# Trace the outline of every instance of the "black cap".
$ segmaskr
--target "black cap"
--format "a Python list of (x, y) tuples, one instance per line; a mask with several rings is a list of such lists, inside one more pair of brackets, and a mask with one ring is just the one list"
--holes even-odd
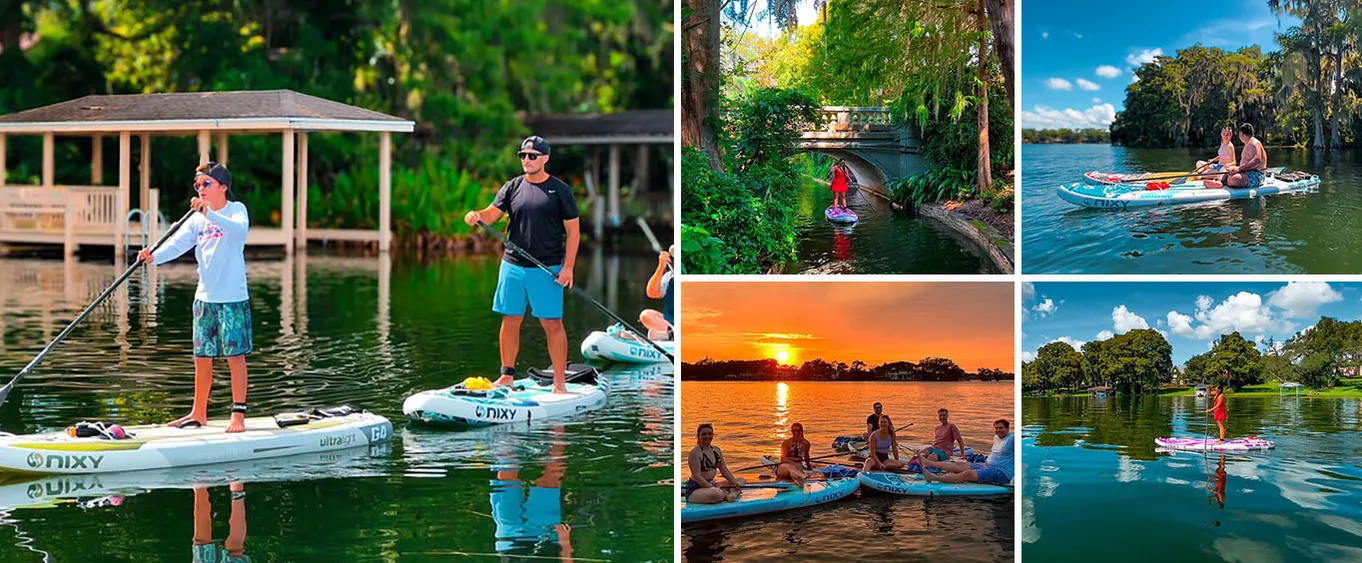
[(211, 161), (207, 163), (208, 167), (206, 171), (200, 173), (208, 176), (218, 182), (229, 188), (232, 186), (232, 176), (230, 171), (225, 165)]
[(523, 151), (524, 150), (531, 149), (545, 155), (550, 154), (550, 145), (546, 140), (538, 136), (531, 136), (526, 138), (521, 142), (519, 150)]

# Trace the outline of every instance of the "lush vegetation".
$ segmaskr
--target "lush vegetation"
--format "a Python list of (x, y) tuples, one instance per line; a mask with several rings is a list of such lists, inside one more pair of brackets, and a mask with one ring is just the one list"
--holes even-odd
[(1047, 143), (1080, 144), (1086, 143), (1095, 144), (1105, 144), (1111, 141), (1110, 131), (1102, 129), (1022, 129), (1022, 143)]
[(1362, 114), (1358, 110), (1362, 84), (1357, 78), (1358, 60), (1362, 55), (1362, 29), (1355, 24), (1359, 13), (1355, 2), (1330, 1), (1267, 0), (1276, 14), (1298, 17), (1302, 23), (1275, 34), (1281, 50), (1266, 54), (1256, 45), (1231, 52), (1199, 45), (1178, 51), (1174, 57), (1161, 56), (1135, 70), (1138, 80), (1128, 87), (1124, 111), (1118, 114), (1111, 128), (1112, 143), (1136, 146), (1213, 146), (1218, 144), (1220, 127), (1250, 122), (1266, 143), (1325, 148), (1355, 146), (1362, 140)]
[(1362, 321), (1341, 321), (1323, 316), (1314, 326), (1295, 335), (1282, 344), (1268, 339), (1260, 348), (1236, 332), (1223, 335), (1215, 341), (1209, 351), (1189, 358), (1178, 373), (1171, 360), (1171, 347), (1163, 335), (1152, 329), (1133, 330), (1104, 341), (1087, 342), (1079, 352), (1065, 342), (1053, 342), (1041, 347), (1033, 361), (1023, 363), (1022, 375), (1023, 389), (1029, 392), (1071, 392), (1093, 386), (1110, 385), (1125, 393), (1150, 392), (1175, 381), (1183, 385), (1202, 383), (1213, 385), (1222, 383), (1233, 389), (1274, 389), (1283, 382), (1299, 383), (1313, 390), (1330, 390), (1346, 377), (1356, 377), (1362, 370)]
[[(464, 209), (485, 204), (503, 181), (519, 172), (514, 143), (528, 132), (526, 116), (673, 107), (673, 3), (624, 0), (535, 0), (512, 3), (453, 0), (396, 3), (359, 0), (337, 3), (280, 2), (227, 4), (202, 0), (136, 0), (128, 2), (39, 2), (30, 0), (0, 4), (0, 115), (95, 94), (289, 89), (417, 121), (416, 134), (394, 136), (394, 219), (400, 236), (419, 234), (454, 235), (468, 231), (458, 219)], [(316, 226), (372, 227), (377, 218), (376, 134), (331, 134), (311, 136), (309, 216)], [(280, 142), (278, 135), (233, 137), (231, 143), (233, 174), (256, 222), (279, 223)], [(157, 138), (153, 185), (161, 187), (166, 206), (182, 208), (189, 182), (181, 162), (197, 163), (197, 148), (193, 138)], [(30, 182), (39, 174), (41, 140), (27, 137), (10, 138), (11, 182)], [(59, 183), (87, 184), (89, 146), (61, 142), (57, 156)], [(553, 173), (581, 176), (582, 150), (555, 151)], [(655, 166), (652, 186), (666, 185), (666, 166)]]
[[(924, 140), (923, 151), (935, 169), (912, 180), (904, 179), (889, 186), (898, 200), (986, 197), (1009, 210), (1013, 198), (993, 196), (1011, 192), (1006, 179), (1013, 167), (1011, 86), (1011, 62), (997, 53), (1011, 53), (1011, 18), (995, 18), (993, 14), (1012, 13), (1009, 2), (945, 2), (871, 0), (818, 2), (818, 20), (799, 25), (792, 0), (721, 3), (717, 0), (688, 0), (683, 10), (682, 143), (692, 149), (683, 155), (683, 238), (687, 250), (701, 250), (705, 256), (686, 256), (686, 266), (694, 273), (761, 273), (790, 257), (793, 250), (792, 226), (780, 224), (792, 213), (794, 199), (776, 191), (800, 185), (788, 179), (756, 176), (750, 163), (759, 162), (775, 173), (826, 171), (827, 160), (794, 156), (794, 145), (778, 146), (758, 137), (765, 134), (785, 135), (783, 128), (770, 131), (752, 128), (740, 115), (754, 112), (794, 119), (778, 125), (817, 123), (802, 104), (887, 107), (896, 125), (915, 127)], [(742, 213), (761, 211), (772, 215), (756, 218), (725, 217), (716, 207), (725, 197), (746, 201)], [(781, 33), (766, 38), (749, 28), (774, 22)], [(779, 151), (782, 163), (768, 153), (756, 154), (752, 141)], [(691, 197), (698, 184), (705, 197)], [(784, 103), (784, 108), (758, 106)]]
[(973, 373), (967, 372), (949, 358), (929, 357), (917, 362), (891, 362), (872, 367), (861, 361), (847, 363), (817, 359), (807, 361), (799, 366), (785, 366), (774, 360), (736, 360), (714, 361), (707, 358), (695, 363), (684, 363), (682, 367), (683, 377), (688, 380), (735, 380), (824, 381), (958, 381), (975, 380), (992, 381), (1013, 379), (1012, 373), (997, 369), (983, 368)]

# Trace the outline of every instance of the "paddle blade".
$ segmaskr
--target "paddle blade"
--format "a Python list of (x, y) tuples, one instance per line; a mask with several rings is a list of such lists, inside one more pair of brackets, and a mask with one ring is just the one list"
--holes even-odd
[(14, 388), (15, 380), (12, 380), (6, 384), (2, 387), (0, 387), (0, 406), (2, 406), (6, 400), (12, 389)]

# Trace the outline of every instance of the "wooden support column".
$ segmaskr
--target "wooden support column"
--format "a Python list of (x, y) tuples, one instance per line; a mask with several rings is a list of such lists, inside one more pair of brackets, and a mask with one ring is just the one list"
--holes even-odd
[(115, 257), (117, 262), (122, 263), (122, 258), (125, 252), (125, 239), (126, 219), (129, 208), (130, 193), (132, 180), (131, 132), (121, 131), (119, 138), (119, 181), (116, 199), (114, 223), (115, 223)]
[(637, 160), (635, 169), (636, 187), (635, 194), (648, 193), (650, 176), (649, 171), (650, 145), (642, 144), (637, 146)]
[(55, 135), (51, 131), (43, 134), (42, 165), (42, 185), (45, 187), (51, 187), (55, 185), (54, 172), (54, 157)]
[(379, 185), (380, 190), (379, 247), (380, 253), (389, 253), (391, 242), (391, 132), (381, 132), (380, 142)]
[(6, 186), (7, 166), (6, 150), (7, 142), (7, 136), (0, 132), (0, 187)]
[(227, 165), (229, 156), (228, 141), (228, 134), (225, 132), (221, 132), (217, 134), (217, 158), (216, 162), (220, 164)]
[(91, 184), (95, 186), (99, 186), (103, 185), (103, 135), (95, 135), (92, 140)]
[(296, 134), (292, 131), (284, 131), (283, 135), (282, 176), (282, 191), (281, 220), (286, 254), (292, 254), (294, 247), (294, 214), (295, 176), (295, 142)]
[(609, 219), (612, 227), (617, 227), (622, 224), (622, 220), (620, 216), (620, 154), (619, 145), (611, 143), (609, 157), (609, 193), (608, 197), (609, 213)]
[(604, 235), (605, 207), (603, 195), (597, 189), (601, 178), (600, 153), (599, 148), (591, 148), (591, 174), (589, 180), (592, 184), (589, 188), (593, 197), (593, 238), (598, 242), (603, 240)]
[(307, 132), (298, 133), (298, 142), (297, 191), (298, 195), (297, 202), (297, 219), (296, 226), (297, 234), (295, 243), (298, 249), (305, 251), (307, 247), (307, 209), (309, 185), (308, 180), (308, 165), (309, 157), (308, 152), (309, 138)]
[(150, 203), (151, 191), (151, 163), (152, 159), (151, 134), (140, 134), (141, 156), (139, 169), (140, 177), (138, 208), (143, 211), (141, 220), (145, 228), (148, 219), (146, 216), (147, 210), (153, 207)]
[(198, 133), (197, 140), (199, 159), (199, 164), (203, 164), (210, 161), (211, 141), (210, 132), (207, 130), (202, 130)]

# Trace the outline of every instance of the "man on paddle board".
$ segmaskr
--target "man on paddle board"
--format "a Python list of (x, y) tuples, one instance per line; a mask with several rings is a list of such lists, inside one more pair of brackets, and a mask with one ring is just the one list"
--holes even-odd
[(196, 213), (153, 254), (147, 247), (139, 252), (138, 259), (149, 264), (161, 264), (176, 259), (193, 247), (199, 276), (193, 304), (193, 341), (195, 364), (194, 396), (191, 412), (168, 425), (182, 428), (206, 426), (208, 401), (211, 390), (213, 359), (225, 357), (230, 372), (232, 401), (231, 417), (226, 433), (244, 432), (247, 407), (247, 366), (245, 356), (253, 350), (252, 320), (247, 287), (244, 249), (249, 228), (248, 210), (242, 203), (231, 200), (232, 175), (225, 165), (210, 161), (197, 167), (194, 182), (197, 197), (191, 199), (190, 206)]
[(646, 309), (640, 313), (639, 321), (649, 332), (648, 339), (653, 340), (673, 340), (674, 314), (674, 304), (672, 292), (672, 287), (674, 279), (673, 269), (674, 245), (659, 254), (657, 268), (649, 280), (646, 289), (647, 296), (652, 299), (663, 300), (663, 311), (659, 312), (652, 309)]
[(1230, 166), (1226, 169), (1227, 173), (1226, 186), (1237, 188), (1259, 188), (1265, 179), (1265, 171), (1268, 167), (1267, 154), (1261, 142), (1254, 135), (1254, 129), (1251, 124), (1245, 123), (1239, 127), (1239, 137), (1244, 146), (1239, 166)]
[(1215, 389), (1213, 400), (1213, 406), (1204, 412), (1214, 413), (1214, 418), (1219, 428), (1219, 438), (1216, 443), (1223, 444), (1225, 440), (1226, 429), (1225, 424), (1227, 417), (1227, 409), (1226, 398), (1224, 394), (1224, 384), (1220, 382)]
[(796, 422), (791, 425), (791, 436), (782, 442), (780, 463), (775, 470), (778, 478), (790, 480), (797, 486), (802, 488), (807, 475), (805, 471), (812, 471), (813, 469), (810, 457), (811, 444), (804, 436), (804, 430), (801, 423)]
[(949, 415), (947, 409), (942, 408), (938, 410), (938, 418), (940, 425), (936, 427), (933, 444), (923, 449), (920, 455), (925, 458), (937, 461), (949, 461), (953, 445), (958, 443), (960, 452), (964, 455), (965, 449), (965, 444), (961, 433), (956, 425), (948, 421)]
[[(697, 444), (688, 454), (688, 466), (691, 476), (683, 485), (683, 493), (687, 502), (702, 504), (714, 504), (733, 501), (738, 498), (742, 486), (746, 485), (746, 480), (735, 476), (728, 467), (721, 451), (717, 446), (713, 446), (714, 430), (712, 424), (704, 423), (697, 427)], [(726, 479), (722, 484), (715, 481), (720, 473)]]
[[(1005, 419), (1000, 419), (994, 422), (995, 436), (993, 447), (985, 463), (937, 461), (923, 458), (919, 459), (924, 468), (923, 475), (925, 480), (955, 483), (972, 482), (1005, 486), (1012, 482), (1014, 471), (1014, 436), (1009, 433), (1009, 422)], [(946, 473), (936, 474), (925, 469), (940, 469)]]
[(880, 418), (882, 417), (883, 405), (879, 402), (875, 402), (873, 405), (873, 413), (866, 418), (866, 431), (862, 437), (868, 444), (869, 440), (869, 436), (879, 428)]
[(518, 154), (524, 174), (516, 177), (504, 184), (488, 207), (467, 212), (465, 222), (472, 227), (481, 222), (491, 226), (504, 215), (509, 217), (508, 240), (548, 267), (557, 275), (556, 279), (508, 247), (501, 263), (493, 310), (503, 316), (500, 333), (501, 375), (497, 385), (512, 385), (516, 372), (515, 366), (520, 346), (520, 330), (527, 308), (538, 319), (545, 332), (554, 373), (554, 393), (566, 394), (565, 373), (568, 357), (567, 334), (563, 323), (564, 289), (572, 287), (573, 273), (580, 237), (579, 213), (571, 188), (563, 181), (548, 174), (545, 169), (550, 155), (550, 145), (540, 136), (531, 136), (520, 142)]
[(863, 466), (863, 471), (896, 471), (901, 469), (906, 465), (899, 458), (899, 450), (893, 424), (890, 417), (882, 415), (879, 420), (877, 429), (869, 435), (867, 442), (868, 454)]

